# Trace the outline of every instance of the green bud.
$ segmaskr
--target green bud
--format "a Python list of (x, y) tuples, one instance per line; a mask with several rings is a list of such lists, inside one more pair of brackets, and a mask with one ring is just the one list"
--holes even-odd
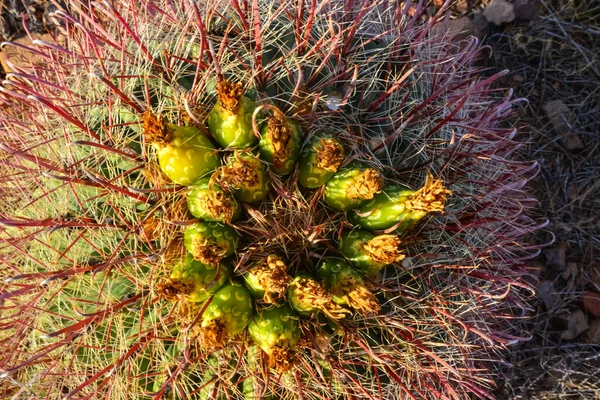
[(286, 175), (292, 172), (299, 157), (302, 138), (302, 132), (300, 126), (290, 119), (286, 118), (284, 114), (277, 110), (274, 115), (268, 118), (261, 128), (261, 137), (259, 144), (262, 159), (271, 164), (271, 168), (274, 173), (278, 175)]
[(253, 146), (258, 140), (253, 131), (252, 122), (252, 116), (256, 107), (256, 103), (247, 97), (242, 95), (243, 91), (241, 84), (222, 81), (217, 84), (218, 101), (211, 111), (208, 117), (208, 121), (209, 129), (214, 138), (221, 146), (232, 149), (241, 149)]
[(288, 286), (292, 279), (286, 272), (287, 266), (281, 258), (275, 255), (271, 255), (258, 262), (244, 276), (245, 284), (250, 291), (253, 297), (258, 300), (262, 300), (266, 303), (270, 304), (274, 304), (276, 299), (284, 295)]
[(241, 152), (236, 152), (228, 158), (227, 164), (217, 170), (211, 179), (215, 180), (224, 190), (232, 192), (238, 200), (251, 203), (262, 201), (268, 194), (270, 187), (270, 183), (267, 172), (267, 168), (260, 160), (260, 159), (251, 153)]
[(325, 185), (323, 197), (326, 203), (335, 210), (341, 211), (345, 211), (359, 206), (367, 200), (372, 199), (375, 194), (380, 192), (384, 180), (381, 174), (374, 169), (360, 166), (354, 166), (337, 173)]
[(398, 247), (401, 242), (397, 235), (383, 235), (375, 236), (372, 232), (361, 230), (354, 230), (342, 234), (339, 247), (340, 251), (354, 266), (368, 275), (374, 275), (387, 265), (400, 261), (405, 258)]
[(162, 119), (147, 111), (143, 117), (143, 133), (147, 141), (153, 144), (156, 151), (160, 168), (169, 179), (178, 184), (187, 186), (192, 184), (199, 178), (211, 172), (220, 164), (220, 160), (211, 141), (195, 127), (168, 124)]
[(188, 253), (183, 260), (174, 267), (167, 282), (161, 284), (159, 289), (167, 298), (182, 295), (187, 301), (194, 302), (204, 302), (224, 285), (231, 275), (231, 268), (228, 263), (222, 262), (218, 264), (214, 265), (205, 264), (195, 260), (192, 255)]
[(187, 203), (190, 213), (197, 218), (207, 221), (213, 221), (227, 223), (234, 221), (240, 216), (241, 211), (239, 206), (234, 197), (224, 191), (218, 184), (211, 182), (210, 178), (202, 178), (193, 185), (187, 196)]
[(214, 222), (200, 222), (186, 227), (184, 234), (184, 244), (187, 250), (193, 255), (194, 259), (210, 265), (216, 265), (223, 259), (233, 254), (238, 246), (240, 237), (236, 230), (232, 227)]
[(301, 337), (301, 333), (297, 314), (286, 305), (278, 307), (274, 306), (258, 311), (248, 326), (248, 332), (250, 336), (254, 341), (263, 351), (269, 355), (269, 365), (276, 368), (278, 372), (285, 372), (292, 368), (295, 363), (295, 349), (297, 344)]
[(320, 264), (317, 270), (318, 275), (325, 282), (326, 288), (331, 294), (334, 302), (342, 306), (349, 306), (359, 311), (364, 314), (377, 313), (381, 310), (376, 298), (366, 285), (362, 274), (352, 268), (348, 263), (341, 259), (332, 258), (323, 260)]
[(410, 190), (401, 186), (391, 185), (384, 187), (382, 192), (375, 195), (373, 199), (362, 204), (350, 217), (351, 222), (364, 228), (381, 230), (391, 228), (395, 226), (398, 231), (404, 232), (414, 226), (418, 221), (431, 212), (443, 212), (445, 199), (451, 192), (445, 189), (441, 180), (434, 180), (432, 175), (428, 174), (425, 185), (417, 191)]
[(339, 306), (333, 301), (331, 293), (327, 292), (320, 283), (306, 274), (302, 274), (294, 278), (295, 279), (288, 285), (287, 296), (291, 306), (295, 310), (302, 316), (309, 317), (314, 317), (320, 310), (330, 318), (335, 319), (340, 319), (345, 317), (345, 313), (349, 313), (349, 311)]
[(343, 146), (334, 135), (320, 132), (313, 135), (303, 150), (299, 165), (298, 182), (303, 186), (307, 188), (316, 188), (322, 186), (330, 180), (338, 170), (339, 166), (345, 157), (345, 152)]
[(249, 323), (252, 318), (254, 307), (254, 303), (249, 291), (244, 285), (234, 280), (233, 282), (226, 284), (214, 294), (201, 317), (200, 328), (200, 336), (203, 343), (209, 349), (218, 349), (223, 348), (226, 343), (227, 339), (232, 337), (242, 332)]

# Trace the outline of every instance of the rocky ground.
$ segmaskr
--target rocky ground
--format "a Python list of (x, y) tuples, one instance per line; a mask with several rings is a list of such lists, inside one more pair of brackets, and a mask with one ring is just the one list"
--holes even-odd
[[(490, 74), (506, 69), (511, 70), (499, 84), (513, 89), (515, 97), (529, 99), (516, 104), (514, 123), (518, 125), (521, 139), (526, 145), (521, 157), (538, 161), (539, 175), (531, 182), (530, 190), (539, 200), (538, 216), (541, 223), (548, 222), (530, 241), (547, 244), (541, 255), (532, 262), (532, 267), (539, 279), (538, 297), (532, 303), (533, 311), (527, 325), (533, 339), (510, 349), (510, 363), (498, 383), (497, 398), (505, 399), (600, 399), (600, 99), (600, 2), (596, 0), (459, 0), (450, 7), (451, 15), (440, 29), (459, 39), (474, 35), (493, 49), (489, 59), (483, 61), (488, 68), (485, 73)], [(2, 40), (28, 40), (22, 27), (23, 21), (33, 35), (45, 35), (53, 26), (51, 15), (54, 8), (51, 2), (38, 0), (0, 0), (1, 14), (0, 35)], [(442, 6), (438, 0), (429, 4), (432, 9)], [(10, 69), (1, 53), (4, 69)]]

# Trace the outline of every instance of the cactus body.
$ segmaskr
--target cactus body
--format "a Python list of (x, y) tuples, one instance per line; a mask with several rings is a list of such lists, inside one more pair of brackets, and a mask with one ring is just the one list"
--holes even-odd
[[(27, 56), (6, 58), (14, 69), (1, 84), (0, 97), (0, 346), (0, 398), (110, 398), (116, 400), (151, 398), (244, 398), (243, 383), (252, 379), (256, 393), (292, 399), (301, 391), (306, 400), (334, 398), (489, 398), (494, 366), (507, 342), (519, 340), (517, 317), (529, 309), (526, 296), (530, 287), (527, 261), (537, 249), (524, 240), (539, 225), (526, 214), (532, 203), (522, 188), (533, 166), (515, 158), (515, 135), (500, 124), (514, 103), (509, 99), (489, 100), (498, 76), (481, 79), (477, 42), (449, 43), (434, 32), (441, 13), (432, 18), (404, 2), (374, 1), (249, 2), (202, 1), (100, 2), (76, 0), (55, 3), (56, 31), (27, 45), (5, 42), (2, 49), (18, 46)], [(258, 155), (257, 141), (264, 118), (255, 106), (272, 110), (275, 106), (312, 136), (294, 170), (293, 156), (280, 171), (268, 152)], [(284, 278), (265, 286), (250, 262), (276, 253), (290, 261)], [(208, 180), (238, 202), (244, 213), (222, 213), (204, 205), (222, 197), (219, 190), (180, 187), (204, 183)], [(386, 183), (416, 188), (427, 183), (403, 201), (404, 211), (394, 209), (379, 193)], [(406, 251), (411, 261), (399, 265), (401, 254), (397, 236), (369, 233), (369, 229), (407, 231)], [(223, 265), (230, 266), (233, 281), (244, 276), (255, 297), (239, 283), (224, 283)], [(270, 300), (279, 306), (256, 312), (253, 322), (246, 327), (247, 316)], [(452, 203), (444, 204), (447, 192), (429, 173), (453, 190)], [(319, 279), (301, 281), (302, 273), (320, 273)], [(328, 262), (342, 254), (351, 266)], [(248, 356), (254, 344), (261, 345), (260, 356)], [(420, 220), (418, 236), (406, 230)], [(193, 226), (188, 211), (203, 221)], [(444, 211), (443, 217), (429, 219), (423, 216)], [(348, 219), (361, 228), (350, 233)], [(306, 316), (301, 316), (288, 305), (291, 301)], [(387, 210), (391, 216), (378, 216), (376, 209)], [(286, 280), (299, 278), (290, 290)]]

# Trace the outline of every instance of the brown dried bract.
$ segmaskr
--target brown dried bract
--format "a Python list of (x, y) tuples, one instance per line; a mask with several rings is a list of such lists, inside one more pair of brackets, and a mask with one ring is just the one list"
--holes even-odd
[(269, 368), (275, 368), (278, 373), (283, 373), (288, 371), (293, 368), (297, 361), (295, 351), (288, 347), (275, 345), (271, 350), (271, 354), (269, 356)]
[(257, 277), (258, 282), (265, 291), (263, 299), (265, 303), (271, 304), (275, 304), (275, 299), (280, 297), (284, 294), (293, 278), (286, 273), (287, 266), (281, 258), (275, 255), (270, 255), (265, 259), (256, 267), (250, 272)]
[(186, 295), (191, 293), (194, 288), (193, 284), (188, 283), (175, 280), (169, 278), (162, 281), (157, 284), (156, 289), (159, 295), (169, 300), (175, 300), (180, 295)]
[(337, 172), (338, 169), (345, 156), (344, 147), (338, 142), (331, 138), (322, 138), (315, 148), (316, 152), (316, 166), (324, 170), (332, 172)]
[(238, 189), (244, 187), (254, 187), (260, 184), (260, 180), (257, 169), (257, 166), (248, 160), (242, 159), (236, 155), (224, 166), (218, 169), (211, 179), (213, 179), (225, 189), (229, 188)]
[(332, 289), (332, 293), (336, 294), (336, 296), (343, 297), (349, 306), (360, 312), (364, 315), (373, 314), (378, 314), (381, 309), (381, 307), (373, 293), (362, 283), (351, 277), (345, 277), (339, 281), (337, 285)]
[(333, 303), (332, 294), (327, 292), (317, 281), (311, 278), (300, 278), (295, 284), (294, 293), (301, 304), (321, 310), (329, 317), (333, 319), (340, 319), (345, 317), (345, 314), (351, 314), (349, 310), (343, 308), (334, 302)]
[(150, 109), (142, 115), (142, 131), (145, 138), (149, 143), (155, 143), (161, 145), (170, 143), (173, 139), (174, 134), (172, 130), (168, 128), (166, 120), (160, 116), (155, 115)]
[(193, 249), (192, 254), (195, 260), (199, 261), (205, 264), (212, 265), (216, 265), (222, 260), (229, 249), (221, 244), (201, 238), (195, 238), (192, 243), (192, 247)]
[(389, 264), (400, 261), (405, 258), (405, 256), (398, 247), (400, 245), (401, 241), (398, 236), (389, 234), (387, 235), (380, 235), (373, 238), (363, 245), (363, 248), (373, 260), (385, 264)]
[(273, 147), (274, 153), (274, 162), (275, 166), (283, 165), (289, 156), (289, 142), (292, 137), (292, 128), (286, 119), (285, 115), (277, 110), (273, 116), (268, 119), (267, 128), (267, 135)]
[(347, 188), (346, 193), (349, 199), (360, 199), (365, 200), (372, 199), (375, 194), (380, 192), (384, 182), (383, 176), (377, 171), (371, 168), (367, 168), (356, 177), (353, 180)]
[(241, 84), (227, 81), (222, 81), (217, 84), (217, 89), (216, 87), (219, 102), (223, 108), (231, 113), (237, 113), (240, 105), (240, 100), (243, 94), (243, 88)]
[(212, 190), (206, 195), (198, 199), (199, 205), (206, 213), (211, 215), (214, 219), (222, 219), (226, 224), (230, 223), (236, 208), (236, 204), (234, 200), (226, 195), (220, 190)]
[(405, 203), (406, 209), (413, 210), (417, 210), (427, 212), (444, 212), (444, 204), (446, 200), (446, 196), (452, 194), (452, 192), (444, 187), (442, 180), (435, 180), (431, 174), (427, 174), (426, 181), (423, 187), (414, 193)]
[(221, 321), (217, 319), (213, 319), (208, 322), (207, 325), (200, 328), (199, 335), (200, 340), (203, 346), (206, 350), (213, 351), (219, 350), (225, 347), (227, 340), (227, 332), (225, 326)]

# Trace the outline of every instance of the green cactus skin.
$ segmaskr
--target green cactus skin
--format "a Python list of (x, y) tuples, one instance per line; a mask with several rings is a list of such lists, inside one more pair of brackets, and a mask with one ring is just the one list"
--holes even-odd
[(350, 313), (349, 311), (341, 307), (334, 302), (331, 294), (326, 291), (321, 284), (307, 274), (300, 274), (289, 284), (287, 292), (288, 301), (293, 309), (300, 315), (304, 317), (314, 317), (321, 311), (330, 318), (335, 320), (344, 318), (346, 313)]
[(334, 176), (345, 156), (345, 150), (335, 135), (323, 132), (319, 132), (313, 135), (303, 150), (299, 165), (298, 178), (298, 182), (303, 186), (312, 190), (325, 184)]
[(239, 205), (233, 196), (225, 192), (218, 184), (211, 182), (211, 178), (203, 178), (194, 183), (187, 195), (187, 203), (189, 211), (195, 217), (207, 221), (212, 221), (225, 223), (229, 223), (238, 219), (241, 213)]
[(295, 354), (294, 350), (301, 337), (301, 333), (297, 314), (288, 306), (283, 305), (278, 307), (274, 306), (261, 310), (258, 310), (248, 327), (248, 331), (249, 335), (254, 341), (265, 353), (269, 355), (269, 365), (276, 368), (278, 372), (285, 372), (292, 368), (295, 362)]
[(271, 169), (275, 174), (283, 176), (292, 172), (299, 157), (303, 134), (301, 128), (297, 123), (286, 117), (281, 111), (276, 111), (273, 116), (269, 117), (263, 125), (261, 129), (261, 136), (259, 143), (261, 158), (271, 164)]
[(370, 276), (378, 273), (382, 268), (395, 262), (401, 261), (405, 256), (401, 254), (398, 248), (400, 241), (397, 235), (381, 235), (377, 236), (368, 231), (362, 230), (354, 230), (343, 233), (340, 241), (339, 248), (340, 252), (358, 269)]
[(425, 185), (421, 189), (414, 191), (401, 186), (393, 185), (385, 186), (381, 193), (376, 194), (371, 200), (366, 202), (351, 214), (349, 218), (351, 222), (365, 229), (378, 230), (388, 229), (396, 226), (397, 232), (405, 232), (411, 228), (426, 215), (432, 212), (443, 212), (446, 195), (452, 193), (445, 189), (440, 180), (434, 180), (432, 176), (428, 174)]
[(211, 172), (220, 164), (220, 160), (211, 141), (198, 129), (194, 127), (168, 124), (148, 111), (143, 117), (143, 132), (148, 141), (152, 143), (156, 151), (160, 168), (171, 181), (184, 186), (191, 185), (199, 178)]
[(233, 254), (237, 248), (240, 238), (239, 234), (233, 227), (213, 222), (200, 222), (186, 227), (184, 234), (184, 244), (186, 248), (193, 256), (197, 260), (210, 265), (218, 264), (221, 260)]
[(268, 304), (275, 304), (277, 298), (285, 294), (288, 286), (292, 279), (286, 272), (287, 266), (283, 260), (279, 257), (274, 255), (269, 255), (264, 259), (256, 263), (244, 276), (246, 286), (249, 290), (254, 298), (258, 300), (262, 300)]
[(324, 201), (332, 208), (338, 211), (346, 211), (359, 206), (367, 200), (372, 199), (375, 194), (380, 192), (383, 182), (383, 177), (379, 172), (373, 169), (360, 166), (350, 166), (349, 168), (337, 173), (325, 184), (325, 188), (323, 196)]
[(252, 117), (257, 104), (247, 97), (242, 95), (242, 88), (240, 84), (224, 81), (217, 84), (218, 101), (211, 111), (208, 117), (208, 121), (209, 129), (214, 138), (221, 146), (231, 149), (243, 149), (255, 145), (258, 139), (254, 134), (252, 124)]
[(228, 280), (231, 275), (231, 268), (228, 263), (222, 262), (216, 265), (210, 265), (194, 260), (193, 256), (188, 253), (183, 260), (174, 267), (169, 277), (169, 281), (162, 290), (167, 291), (172, 290), (176, 294), (183, 294), (186, 300), (192, 302), (204, 302), (213, 294), (221, 288)]
[(355, 270), (344, 260), (335, 258), (330, 258), (322, 261), (317, 269), (317, 273), (321, 279), (325, 282), (326, 289), (332, 294), (332, 298), (335, 303), (342, 306), (349, 306), (365, 314), (376, 313), (380, 312), (380, 307), (375, 297), (367, 287), (364, 278), (359, 272)]
[(216, 171), (213, 179), (217, 182), (226, 190), (231, 191), (238, 200), (250, 203), (255, 203), (263, 200), (269, 194), (270, 184), (266, 166), (261, 162), (259, 158), (251, 153), (241, 152), (236, 152), (228, 158), (226, 165), (220, 168)]
[(250, 293), (246, 287), (241, 283), (236, 280), (226, 284), (213, 295), (201, 318), (200, 331), (201, 339), (207, 348), (216, 350), (226, 345), (226, 340), (240, 333), (242, 333), (251, 320), (254, 310), (254, 302)]

